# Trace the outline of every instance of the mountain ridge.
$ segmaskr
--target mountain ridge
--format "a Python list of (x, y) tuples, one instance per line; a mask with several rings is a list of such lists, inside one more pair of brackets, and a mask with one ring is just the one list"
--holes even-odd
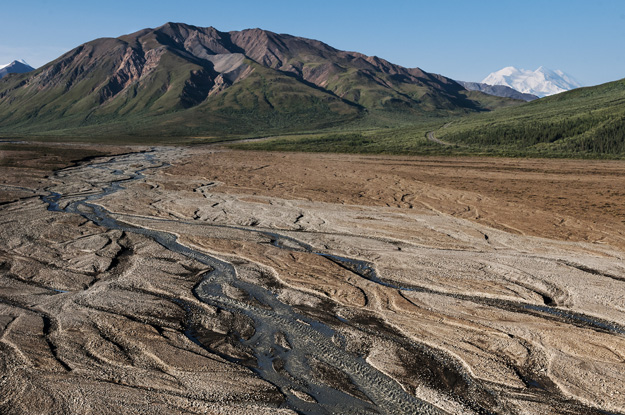
[(528, 102), (540, 98), (537, 96), (532, 94), (519, 92), (517, 90), (505, 85), (491, 85), (483, 83), (460, 81), (456, 81), (469, 90), (479, 91), (491, 95), (521, 100)]
[[(31, 132), (75, 129), (92, 132), (89, 126), (103, 124), (111, 126), (111, 132), (121, 129), (135, 133), (165, 132), (169, 134), (246, 133), (250, 131), (315, 128), (366, 117), (372, 112), (411, 117), (482, 111), (512, 102), (468, 91), (451, 79), (416, 68), (404, 68), (377, 57), (338, 50), (320, 41), (257, 29), (223, 32), (211, 27), (202, 28), (181, 23), (168, 23), (155, 29), (145, 29), (115, 38), (103, 38), (85, 43), (29, 74), (0, 82), (0, 104), (21, 104), (16, 111), (0, 111), (0, 130)], [(154, 123), (154, 129), (144, 127)]]

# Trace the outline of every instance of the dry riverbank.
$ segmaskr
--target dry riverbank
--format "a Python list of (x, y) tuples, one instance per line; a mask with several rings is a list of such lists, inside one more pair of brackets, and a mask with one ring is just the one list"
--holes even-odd
[[(625, 196), (619, 184), (625, 172), (625, 163), (598, 161), (422, 158), (241, 152), (211, 148), (191, 148), (98, 159), (54, 174), (25, 176), (16, 165), (4, 169), (4, 187), (14, 192), (0, 208), (1, 231), (0, 366), (3, 395), (0, 408), (14, 413), (47, 412), (140, 413), (144, 412), (231, 413), (322, 413), (326, 411), (400, 413), (514, 413), (593, 414), (625, 411), (625, 251)], [(37, 195), (52, 195), (45, 204)]]

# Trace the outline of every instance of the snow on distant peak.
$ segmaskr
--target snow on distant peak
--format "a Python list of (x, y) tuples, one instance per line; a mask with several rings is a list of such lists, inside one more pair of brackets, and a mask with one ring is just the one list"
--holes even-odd
[(16, 60), (10, 63), (6, 64), (0, 65), (0, 69), (2, 69), (12, 65), (16, 63), (20, 63), (27, 66), (30, 66), (25, 60), (21, 59), (20, 60)]
[(541, 66), (534, 71), (523, 69), (519, 69), (511, 66), (502, 69), (487, 76), (482, 82), (489, 85), (505, 85), (523, 93), (532, 94), (541, 97), (555, 94), (583, 86), (579, 82), (572, 77), (559, 70), (554, 71), (548, 68)]
[(521, 71), (520, 70), (513, 66), (509, 66), (504, 68), (497, 72), (501, 75), (504, 76), (509, 76), (517, 74)]
[(23, 73), (31, 71), (35, 69), (29, 65), (23, 60), (17, 60), (5, 65), (0, 65), (0, 79), (7, 75), (11, 73)]

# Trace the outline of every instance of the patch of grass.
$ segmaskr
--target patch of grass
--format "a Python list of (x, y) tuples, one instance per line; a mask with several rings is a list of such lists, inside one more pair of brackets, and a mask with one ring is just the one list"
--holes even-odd
[(439, 145), (432, 143), (426, 139), (427, 132), (439, 126), (441, 121), (430, 121), (397, 128), (381, 128), (359, 129), (337, 129), (332, 132), (289, 135), (282, 135), (256, 141), (231, 144), (231, 148), (254, 150), (279, 151), (321, 152), (350, 153), (385, 154), (449, 154), (453, 153), (453, 148), (443, 148)]

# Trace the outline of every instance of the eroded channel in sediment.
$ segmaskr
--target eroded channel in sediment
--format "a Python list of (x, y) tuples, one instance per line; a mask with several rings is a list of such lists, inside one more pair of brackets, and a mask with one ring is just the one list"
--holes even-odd
[[(58, 173), (64, 181), (71, 182), (71, 175), (82, 169), (97, 169), (99, 178), (92, 186), (66, 195), (50, 190), (49, 195), (42, 198), (48, 204), (51, 211), (78, 214), (98, 225), (111, 230), (119, 230), (147, 236), (171, 251), (199, 261), (211, 268), (194, 291), (198, 299), (212, 306), (247, 316), (254, 322), (254, 335), (240, 342), (252, 351), (255, 361), (250, 367), (260, 376), (278, 387), (286, 397), (288, 406), (301, 413), (310, 414), (342, 413), (365, 414), (386, 413), (390, 414), (429, 413), (443, 413), (440, 409), (409, 394), (395, 381), (369, 365), (363, 358), (346, 351), (341, 346), (340, 336), (329, 326), (297, 312), (294, 308), (278, 300), (274, 293), (264, 288), (238, 279), (236, 268), (231, 264), (178, 243), (176, 235), (126, 224), (113, 218), (109, 211), (94, 202), (121, 189), (124, 183), (141, 179), (144, 171), (168, 165), (157, 160), (155, 151), (115, 157), (108, 161), (65, 170)], [(226, 284), (242, 291), (259, 305), (230, 298), (222, 290)], [(340, 390), (319, 380), (320, 367), (324, 368), (330, 379), (343, 376), (342, 383), (352, 383)], [(199, 341), (188, 332), (192, 340)]]
[[(251, 322), (252, 329), (241, 329), (233, 334), (241, 353), (230, 355), (211, 348), (209, 335), (193, 323), (195, 310), (174, 299), (189, 315), (186, 335), (190, 340), (231, 361), (249, 367), (261, 377), (278, 387), (285, 397), (287, 406), (301, 413), (310, 414), (339, 413), (441, 413), (439, 409), (406, 392), (407, 387), (374, 368), (358, 354), (348, 351), (340, 326), (353, 328), (372, 337), (388, 340), (395, 345), (406, 369), (426, 373), (418, 381), (458, 401), (469, 412), (483, 413), (505, 411), (498, 401), (502, 386), (474, 379), (458, 360), (441, 351), (413, 341), (374, 315), (365, 313), (347, 318), (334, 314), (330, 303), (327, 310), (303, 310), (280, 301), (273, 291), (238, 277), (235, 265), (180, 243), (175, 234), (125, 222), (132, 222), (132, 215), (114, 214), (98, 204), (98, 199), (123, 189), (124, 183), (142, 179), (144, 171), (168, 165), (157, 159), (160, 150), (149, 153), (137, 153), (62, 171), (63, 180), (71, 181), (71, 175), (82, 173), (89, 169), (97, 170), (98, 180), (90, 187), (85, 186), (67, 194), (51, 192), (44, 199), (49, 205), (49, 210), (78, 214), (100, 226), (146, 236), (173, 252), (195, 259), (211, 269), (193, 291), (197, 298), (209, 305), (244, 317)], [(371, 282), (402, 292), (420, 292), (455, 298), (498, 309), (537, 316), (612, 334), (624, 335), (623, 327), (613, 322), (552, 306), (551, 298), (543, 296), (545, 305), (541, 305), (477, 296), (447, 293), (423, 287), (397, 285), (379, 277), (372, 263), (316, 250), (305, 242), (272, 231), (239, 226), (200, 224), (180, 220), (148, 218), (152, 221), (177, 223), (193, 226), (208, 226), (261, 235), (277, 248), (304, 252), (321, 256)], [(537, 378), (530, 369), (513, 367), (527, 388), (518, 390), (504, 389), (504, 393), (526, 399), (547, 402), (567, 408), (568, 413), (600, 413), (595, 410), (561, 395), (561, 391), (547, 378)], [(225, 287), (239, 291), (235, 298)]]

